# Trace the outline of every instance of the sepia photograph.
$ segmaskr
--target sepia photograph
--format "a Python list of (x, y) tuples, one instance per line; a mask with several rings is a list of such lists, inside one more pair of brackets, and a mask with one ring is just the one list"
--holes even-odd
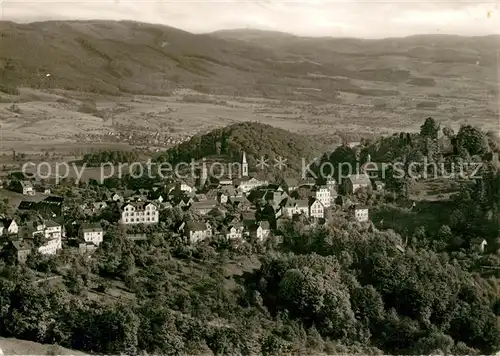
[(0, 356), (19, 355), (194, 355), (296, 356), (361, 355), (500, 355), (500, 1), (426, 0), (0, 0)]

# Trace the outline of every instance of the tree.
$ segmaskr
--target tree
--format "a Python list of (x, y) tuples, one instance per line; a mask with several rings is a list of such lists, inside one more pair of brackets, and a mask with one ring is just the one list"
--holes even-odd
[(420, 127), (420, 135), (425, 138), (436, 139), (438, 138), (438, 134), (440, 129), (440, 126), (438, 122), (434, 119), (430, 117), (425, 120), (424, 124)]
[(453, 235), (452, 236), (452, 231), (450, 227), (447, 225), (442, 225), (438, 231), (438, 233), (437, 235), (440, 240), (448, 243), (449, 242), (450, 242)]
[(458, 151), (460, 152), (462, 150), (468, 153), (470, 156), (479, 155), (489, 152), (489, 147), (487, 138), (483, 132), (477, 128), (470, 125), (463, 125), (460, 129), (456, 137)]
[(446, 126), (442, 128), (443, 135), (448, 138), (451, 139), (455, 136), (455, 134), (454, 130), (450, 127), (448, 126)]

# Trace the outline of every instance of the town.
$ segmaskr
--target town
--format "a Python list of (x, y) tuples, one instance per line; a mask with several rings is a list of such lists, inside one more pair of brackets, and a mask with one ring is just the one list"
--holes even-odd
[[(326, 177), (324, 184), (319, 184), (312, 178), (285, 178), (278, 182), (272, 182), (250, 175), (245, 152), (243, 151), (240, 171), (237, 178), (225, 177), (218, 179), (209, 176), (207, 166), (203, 166), (194, 182), (181, 181), (155, 182), (148, 188), (133, 190), (110, 189), (79, 204), (73, 196), (86, 194), (82, 191), (93, 187), (72, 187), (65, 196), (50, 195), (58, 188), (56, 184), (24, 179), (18, 175), (5, 183), (11, 190), (28, 197), (39, 195), (45, 198), (38, 201), (22, 200), (13, 215), (2, 217), (0, 233), (4, 240), (2, 250), (4, 255), (12, 254), (20, 262), (24, 262), (34, 248), (42, 255), (53, 255), (63, 248), (75, 248), (81, 253), (92, 253), (102, 242), (106, 232), (100, 220), (105, 220), (105, 225), (118, 224), (131, 231), (141, 227), (150, 227), (149, 231), (162, 230), (158, 225), (166, 214), (174, 209), (188, 213), (188, 218), (172, 231), (186, 243), (194, 243), (211, 238), (238, 241), (254, 241), (263, 242), (272, 236), (279, 237), (283, 227), (295, 220), (299, 220), (311, 228), (325, 224), (333, 212), (344, 215), (360, 223), (369, 223), (369, 210), (367, 206), (346, 202), (345, 196), (339, 194), (339, 184), (333, 177)], [(385, 185), (380, 181), (371, 181), (369, 175), (361, 166), (361, 171), (346, 178), (342, 191), (348, 196), (363, 190), (373, 190), (382, 194)], [(133, 239), (147, 239), (147, 235), (127, 231), (127, 236)]]

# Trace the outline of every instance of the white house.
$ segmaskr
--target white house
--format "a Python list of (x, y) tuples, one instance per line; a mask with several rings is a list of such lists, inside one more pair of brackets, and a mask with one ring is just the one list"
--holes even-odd
[(365, 173), (359, 173), (361, 174), (350, 175), (345, 181), (345, 189), (346, 193), (350, 194), (354, 193), (358, 190), (364, 188), (370, 188), (371, 186), (371, 182), (369, 176)]
[(222, 204), (226, 204), (228, 201), (228, 195), (227, 195), (223, 192), (219, 192), (217, 195), (217, 201)]
[(59, 249), (63, 248), (62, 247), (57, 239), (50, 239), (52, 240), (48, 240), (42, 245), (38, 248), (39, 253), (43, 255), (55, 255)]
[(369, 208), (365, 206), (355, 206), (353, 209), (353, 214), (355, 219), (360, 222), (367, 222), (369, 219)]
[(268, 181), (262, 180), (252, 177), (253, 178), (243, 177), (239, 183), (238, 188), (238, 190), (242, 192), (242, 193), (246, 193), (253, 189), (257, 188), (258, 187), (268, 185)]
[(239, 223), (235, 223), (235, 224), (229, 226), (223, 233), (227, 239), (242, 239), (243, 237), (243, 229), (244, 231), (243, 225)]
[(128, 203), (122, 207), (121, 212), (121, 218), (120, 222), (126, 225), (149, 224), (155, 224), (159, 222), (159, 212), (157, 208), (153, 203), (145, 202), (131, 202), (133, 203)]
[(0, 223), (0, 236), (4, 234), (7, 235), (13, 235), (18, 234), (19, 229), (18, 225), (15, 220), (11, 219), (3, 219)]
[(309, 204), (307, 200), (296, 200), (288, 199), (287, 203), (283, 206), (282, 211), (282, 215), (286, 217), (291, 217), (294, 215), (298, 215), (302, 214), (306, 216), (309, 216)]
[(114, 193), (111, 198), (113, 200), (111, 201), (117, 202), (122, 201), (125, 199), (122, 196), (117, 193)]
[(44, 221), (46, 222), (41, 221), (33, 222), (28, 225), (26, 229), (26, 237), (34, 239), (38, 236), (42, 237), (44, 241), (38, 248), (40, 254), (48, 255), (52, 255), (56, 254), (58, 250), (62, 249), (62, 237), (63, 231), (62, 226), (55, 222), (51, 220)]
[(62, 226), (55, 222), (51, 220), (49, 220), (45, 222), (45, 228), (44, 233), (46, 238), (49, 239), (57, 239), (61, 240), (62, 238)]
[(324, 206), (322, 202), (320, 200), (316, 199), (312, 199), (310, 202), (309, 207), (309, 216), (313, 218), (324, 218)]
[(484, 253), (485, 249), (488, 244), (486, 240), (483, 238), (474, 238), (476, 239), (472, 239), (470, 243), (471, 247), (471, 249), (473, 252)]
[(14, 190), (24, 195), (31, 195), (29, 196), (35, 195), (35, 191), (33, 186), (31, 182), (30, 181), (26, 181), (22, 180), (24, 181), (16, 181), (14, 184)]
[(258, 224), (252, 225), (250, 228), (250, 235), (260, 241), (261, 241), (269, 237), (271, 231), (270, 228), (269, 222), (265, 221), (263, 221)]
[(316, 200), (320, 201), (325, 208), (331, 206), (332, 199), (331, 198), (331, 190), (328, 186), (324, 185), (323, 186), (319, 186), (315, 187), (314, 192), (314, 196)]
[(309, 204), (308, 200), (297, 200), (296, 202), (296, 206), (297, 214), (302, 214), (306, 216), (309, 216)]
[(211, 228), (207, 223), (196, 221), (189, 221), (184, 224), (184, 236), (190, 241), (188, 242), (194, 243), (205, 239), (208, 237), (212, 236), (212, 232)]
[(104, 233), (102, 227), (98, 224), (83, 224), (80, 229), (80, 236), (87, 244), (91, 244), (91, 243), (97, 246), (98, 246), (102, 243), (103, 239), (103, 235)]
[(190, 193), (192, 193), (196, 190), (195, 189), (194, 187), (190, 185), (185, 182), (181, 182), (179, 183), (178, 184), (178, 190), (183, 191)]
[(291, 199), (290, 198), (282, 208), (282, 214), (279, 214), (285, 217), (292, 217), (295, 213), (296, 215), (296, 205), (294, 200)]

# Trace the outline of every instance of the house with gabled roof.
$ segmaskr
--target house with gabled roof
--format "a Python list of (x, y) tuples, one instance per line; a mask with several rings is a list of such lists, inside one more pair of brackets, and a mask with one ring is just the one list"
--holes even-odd
[(124, 204), (121, 209), (121, 218), (120, 223), (126, 225), (149, 224), (155, 224), (159, 222), (159, 212), (157, 207), (154, 203), (148, 202), (132, 202)]
[(243, 178), (234, 181), (237, 189), (241, 192), (243, 193), (247, 193), (251, 191), (251, 190), (259, 187), (268, 185), (268, 181), (266, 180), (261, 180), (254, 177), (241, 177)]
[(294, 215), (299, 214), (303, 214), (307, 216), (309, 215), (309, 204), (308, 200), (300, 200), (288, 199), (284, 205), (282, 207), (282, 215), (286, 217), (291, 217)]
[(249, 235), (254, 238), (260, 241), (264, 240), (270, 236), (271, 230), (269, 222), (265, 221), (262, 221), (262, 222), (254, 224), (253, 225), (249, 227)]
[(324, 210), (325, 208), (321, 201), (317, 199), (313, 198), (312, 197), (309, 201), (309, 213), (308, 215), (313, 218), (324, 218)]
[(365, 222), (369, 221), (369, 208), (368, 206), (360, 205), (354, 205), (350, 207), (353, 217), (359, 222)]
[(308, 199), (301, 199), (296, 201), (297, 214), (302, 214), (306, 216), (310, 215), (309, 214), (309, 203)]
[(167, 194), (165, 194), (160, 190), (153, 190), (149, 192), (148, 197), (149, 200), (154, 201), (160, 203), (162, 203), (167, 200)]
[(344, 184), (344, 189), (347, 194), (352, 194), (359, 190), (360, 189), (367, 189), (371, 187), (371, 181), (369, 177), (366, 173), (360, 173), (352, 175), (351, 175), (345, 179)]
[(25, 223), (20, 231), (20, 237), (25, 239), (32, 240), (35, 244), (35, 240), (41, 238), (43, 242), (38, 247), (38, 253), (45, 255), (52, 255), (56, 254), (58, 250), (62, 249), (63, 226), (58, 223), (50, 219), (46, 220), (39, 216)]
[(322, 206), (326, 208), (330, 207), (332, 203), (331, 191), (330, 187), (326, 185), (321, 185), (323, 186), (315, 186), (312, 191), (312, 193), (315, 199), (321, 202)]
[(228, 201), (235, 207), (242, 210), (249, 209), (252, 205), (250, 201), (244, 196), (236, 196), (234, 197), (230, 197)]
[(124, 197), (118, 193), (116, 192), (111, 195), (110, 199), (115, 202), (120, 202), (124, 201)]
[(485, 250), (487, 245), (488, 245), (487, 241), (483, 238), (475, 238), (470, 241), (470, 248), (472, 252), (483, 253), (484, 253)]
[(223, 236), (229, 240), (242, 239), (244, 230), (243, 224), (239, 223), (233, 223), (235, 224), (231, 224), (228, 226), (223, 228), (221, 232)]
[(17, 180), (13, 181), (12, 186), (13, 190), (24, 195), (32, 196), (35, 195), (35, 191), (33, 186), (31, 182), (26, 180)]
[(185, 209), (189, 207), (194, 201), (194, 199), (190, 197), (186, 196), (183, 196), (182, 198), (177, 201), (177, 203), (175, 203), (175, 200), (173, 205), (182, 209)]
[(256, 219), (256, 215), (255, 212), (251, 211), (245, 211), (240, 214), (240, 218), (242, 223), (246, 226), (248, 226), (255, 223)]
[(200, 214), (201, 215), (205, 215), (217, 205), (217, 201), (215, 200), (200, 200), (202, 201), (193, 202), (189, 208), (189, 211)]
[(28, 241), (20, 239), (19, 240), (15, 240), (11, 241), (11, 250), (14, 254), (14, 256), (18, 262), (18, 263), (23, 264), (25, 263), (28, 257), (31, 253), (33, 246), (32, 241)]
[(195, 243), (203, 240), (212, 236), (212, 231), (210, 225), (204, 222), (189, 220), (184, 225), (184, 235), (190, 243)]
[(48, 196), (37, 204), (37, 207), (38, 211), (45, 212), (47, 215), (52, 216), (61, 216), (64, 210), (64, 198), (59, 196)]
[(298, 189), (299, 185), (299, 180), (295, 178), (291, 177), (286, 177), (288, 178), (284, 178), (281, 184), (282, 188), (286, 191), (290, 192), (295, 190)]
[(223, 192), (218, 192), (217, 197), (217, 201), (221, 204), (226, 204), (228, 201), (229, 196), (227, 195)]
[(19, 231), (19, 227), (17, 223), (14, 219), (6, 218), (4, 218), (0, 220), (0, 236), (3, 235), (17, 235)]
[(212, 208), (206, 215), (215, 219), (224, 219), (228, 210), (223, 207), (219, 206), (216, 206)]
[(190, 193), (194, 193), (195, 191), (195, 187), (192, 185), (184, 181), (181, 181), (176, 184), (176, 190), (182, 191)]
[(96, 214), (100, 213), (100, 212), (108, 207), (108, 204), (104, 201), (98, 201), (100, 202), (95, 202), (91, 204), (92, 206), (91, 211), (92, 209), (92, 213)]
[(91, 243), (98, 247), (102, 243), (104, 231), (101, 225), (97, 223), (85, 223), (80, 226), (79, 235), (87, 244)]

